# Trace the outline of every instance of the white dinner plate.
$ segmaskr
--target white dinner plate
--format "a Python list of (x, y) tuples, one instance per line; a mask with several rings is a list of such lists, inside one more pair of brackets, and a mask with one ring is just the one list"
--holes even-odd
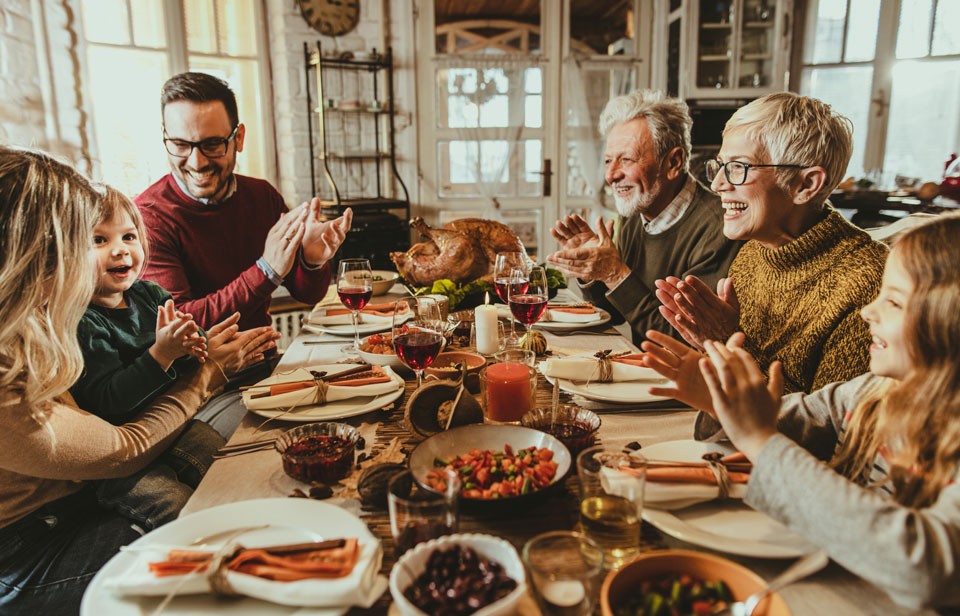
[[(233, 529), (251, 529), (256, 526), (269, 525), (265, 529), (242, 531), (242, 542), (250, 547), (304, 542), (345, 537), (358, 537), (362, 543), (377, 540), (361, 520), (340, 507), (307, 499), (271, 498), (236, 502), (206, 509), (173, 521), (136, 540), (124, 551), (119, 552), (97, 573), (85, 592), (80, 607), (80, 616), (140, 616), (151, 613), (160, 603), (160, 597), (119, 597), (105, 587), (106, 580), (127, 570), (138, 561), (137, 549), (155, 545), (186, 546), (203, 537), (210, 537), (210, 548), (220, 548), (223, 541), (232, 538), (224, 533)], [(276, 615), (331, 616), (344, 614), (348, 608), (294, 608), (250, 598), (242, 598), (225, 602), (210, 595), (191, 595), (175, 597), (162, 613), (171, 616), (197, 615), (215, 613), (228, 613), (232, 616)]]
[[(313, 333), (324, 333), (339, 336), (352, 337), (354, 334), (354, 328), (352, 324), (338, 325), (322, 325), (306, 323), (301, 327), (305, 331)], [(358, 327), (358, 332), (361, 337), (369, 334), (385, 332), (392, 329), (392, 322), (384, 322), (382, 323), (361, 323)]]
[(610, 313), (604, 309), (596, 308), (599, 315), (597, 320), (589, 322), (566, 322), (541, 320), (535, 324), (535, 328), (541, 328), (548, 331), (570, 331), (591, 328), (608, 323), (611, 319)]
[[(350, 417), (358, 415), (387, 406), (402, 395), (404, 391), (404, 379), (392, 372), (392, 377), (397, 386), (395, 391), (377, 396), (364, 396), (329, 402), (324, 405), (305, 405), (297, 407), (291, 412), (284, 414), (285, 409), (278, 410), (268, 409), (248, 410), (250, 412), (265, 418), (274, 418), (279, 421), (302, 422), (326, 421)], [(326, 371), (330, 374), (353, 367), (352, 364), (311, 365), (310, 370)], [(266, 385), (292, 379), (290, 374), (270, 376), (256, 385)]]
[[(642, 518), (668, 535), (686, 542), (732, 554), (764, 558), (795, 558), (814, 551), (817, 547), (768, 516), (749, 507), (739, 500), (712, 501), (677, 510), (666, 511), (644, 508)], [(701, 461), (703, 454), (711, 451), (732, 452), (732, 447), (689, 440), (660, 443), (644, 447), (638, 452), (649, 459), (694, 462)]]
[[(648, 390), (652, 387), (671, 387), (671, 382), (633, 381), (612, 383), (588, 382), (577, 382), (560, 379), (559, 384), (562, 391), (579, 395), (592, 400), (617, 403), (645, 403), (671, 399), (666, 397), (653, 395)], [(543, 377), (552, 385), (554, 381), (553, 377)]]

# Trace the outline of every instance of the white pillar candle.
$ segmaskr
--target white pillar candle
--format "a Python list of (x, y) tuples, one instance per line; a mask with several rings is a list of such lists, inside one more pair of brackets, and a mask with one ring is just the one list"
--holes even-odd
[[(474, 313), (476, 333), (476, 342), (477, 352), (484, 355), (491, 355), (499, 350), (498, 329), (498, 318), (496, 306), (486, 304), (477, 306)], [(489, 301), (489, 295), (486, 300)]]

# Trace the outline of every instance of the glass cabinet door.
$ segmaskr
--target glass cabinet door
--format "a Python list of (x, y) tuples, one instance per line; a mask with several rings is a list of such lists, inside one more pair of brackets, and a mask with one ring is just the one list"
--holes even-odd
[(691, 5), (694, 13), (691, 32), (694, 49), (692, 55), (694, 80), (686, 96), (705, 97), (756, 96), (783, 88), (783, 73), (789, 54), (789, 29), (783, 15), (788, 0), (698, 0)]

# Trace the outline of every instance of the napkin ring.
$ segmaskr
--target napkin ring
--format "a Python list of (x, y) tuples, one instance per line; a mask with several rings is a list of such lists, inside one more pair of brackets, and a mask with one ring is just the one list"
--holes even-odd
[(717, 455), (705, 454), (702, 459), (706, 462), (708, 468), (714, 473), (718, 489), (718, 494), (717, 499), (724, 500), (729, 497), (731, 486), (728, 470), (726, 465)]
[(599, 375), (597, 382), (608, 383), (613, 381), (613, 359), (630, 354), (626, 351), (616, 353), (612, 353), (610, 349), (598, 351), (594, 356), (598, 359)]

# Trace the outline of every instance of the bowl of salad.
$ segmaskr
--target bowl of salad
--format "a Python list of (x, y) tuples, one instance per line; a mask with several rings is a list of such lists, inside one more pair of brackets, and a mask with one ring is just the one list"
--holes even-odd
[(498, 425), (480, 424), (455, 427), (431, 436), (419, 444), (410, 455), (409, 466), (416, 481), (425, 488), (439, 491), (445, 488), (440, 483), (443, 469), (451, 469), (458, 473), (462, 483), (460, 505), (477, 510), (500, 509), (541, 499), (557, 490), (571, 468), (572, 458), (566, 447), (554, 437), (538, 430), (515, 425)]
[(373, 365), (390, 366), (393, 368), (400, 368), (405, 366), (396, 354), (393, 344), (393, 337), (391, 332), (381, 333), (373, 334), (362, 339), (359, 348), (359, 354), (362, 360), (367, 363)]
[[(764, 580), (754, 572), (730, 560), (711, 554), (685, 550), (660, 550), (644, 554), (608, 574), (601, 588), (601, 615), (606, 616), (697, 616), (714, 614), (733, 601), (742, 601), (765, 586)], [(790, 616), (791, 612), (782, 597), (774, 593), (758, 604), (753, 616)]]

